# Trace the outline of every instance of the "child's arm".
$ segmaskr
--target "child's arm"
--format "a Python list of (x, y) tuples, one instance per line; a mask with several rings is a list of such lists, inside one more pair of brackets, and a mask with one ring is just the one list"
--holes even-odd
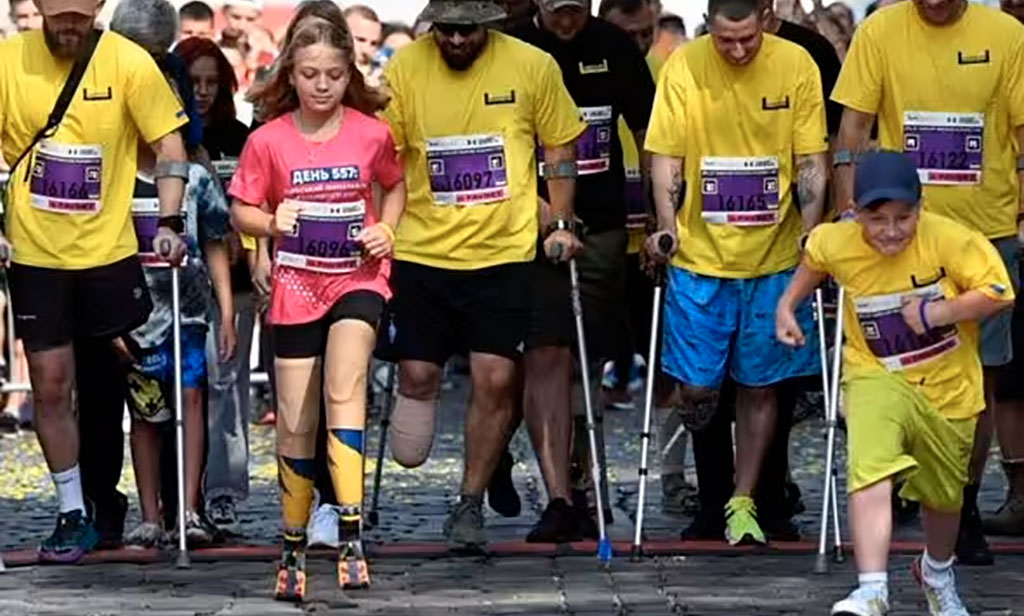
[(924, 334), (930, 329), (966, 321), (975, 321), (982, 320), (1014, 304), (1013, 300), (995, 299), (979, 290), (971, 290), (952, 299), (936, 300), (929, 301), (922, 307), (923, 298), (916, 296), (908, 298), (903, 305), (903, 318), (916, 334)]
[(795, 308), (818, 286), (825, 280), (826, 274), (813, 269), (805, 258), (798, 268), (784, 293), (777, 304), (776, 317), (776, 331), (778, 340), (789, 347), (798, 347), (805, 345), (805, 338), (795, 314)]
[(220, 332), (218, 342), (219, 357), (221, 361), (228, 361), (234, 356), (237, 340), (234, 323), (234, 315), (233, 294), (231, 286), (230, 266), (227, 246), (223, 240), (205, 242), (204, 250), (210, 276), (220, 312)]

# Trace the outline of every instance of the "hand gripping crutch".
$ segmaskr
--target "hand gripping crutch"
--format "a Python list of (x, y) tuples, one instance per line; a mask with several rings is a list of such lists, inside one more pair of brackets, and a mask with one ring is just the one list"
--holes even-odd
[[(642, 557), (643, 525), (647, 483), (649, 446), (651, 438), (652, 413), (654, 396), (657, 354), (662, 295), (664, 291), (666, 272), (664, 266), (658, 266), (654, 272), (654, 293), (645, 389), (644, 421), (641, 436), (641, 457), (639, 471), (638, 496), (634, 540), (631, 552), (631, 559), (638, 562)], [(671, 251), (671, 238), (664, 234), (659, 240), (659, 247), (664, 255)]]
[(815, 573), (822, 574), (827, 573), (829, 569), (826, 553), (830, 508), (832, 518), (834, 539), (833, 560), (837, 563), (843, 562), (845, 557), (843, 552), (839, 517), (837, 475), (835, 463), (835, 444), (839, 405), (840, 390), (839, 385), (842, 354), (844, 308), (845, 294), (844, 289), (840, 286), (838, 294), (833, 356), (830, 377), (825, 334), (825, 324), (823, 302), (823, 294), (820, 288), (815, 293), (815, 313), (819, 336), (819, 347), (822, 369), (823, 396), (826, 413), (827, 439), (825, 473), (818, 552), (814, 569)]
[(575, 259), (571, 259), (569, 263), (571, 288), (571, 300), (575, 321), (581, 371), (583, 383), (583, 389), (589, 444), (592, 462), (592, 473), (595, 495), (599, 531), (598, 558), (602, 565), (609, 564), (612, 557), (612, 546), (607, 534), (602, 493), (600, 458), (597, 446), (596, 431), (597, 427), (594, 417), (591, 390), (591, 385), (585, 335), (579, 277)]
[[(190, 568), (190, 560), (186, 541), (185, 516), (185, 469), (182, 370), (180, 286), (180, 267), (172, 264), (171, 268), (172, 321), (173, 325), (174, 383), (175, 446), (177, 483), (178, 547), (176, 566), (182, 569)], [(168, 241), (164, 241), (157, 247), (160, 255), (165, 256), (170, 254), (172, 247)]]
[(383, 393), (383, 404), (381, 412), (380, 433), (374, 477), (370, 512), (367, 516), (367, 527), (371, 528), (377, 526), (379, 522), (378, 506), (387, 436), (390, 424), (390, 416), (392, 408), (397, 369), (397, 364), (389, 362), (386, 366), (387, 374), (385, 387)]

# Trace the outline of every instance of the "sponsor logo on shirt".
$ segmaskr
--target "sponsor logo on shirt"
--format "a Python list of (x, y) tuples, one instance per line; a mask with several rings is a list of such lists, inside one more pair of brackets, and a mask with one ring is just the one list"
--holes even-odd
[(789, 109), (790, 105), (790, 99), (788, 95), (780, 99), (771, 100), (766, 97), (762, 97), (762, 110), (769, 111)]
[(103, 101), (112, 99), (112, 90), (109, 86), (105, 90), (97, 91), (90, 91), (87, 87), (83, 89), (83, 99), (86, 101)]
[(506, 92), (491, 93), (487, 92), (484, 93), (484, 100), (486, 106), (495, 105), (514, 104), (516, 101), (515, 89), (512, 89)]
[(605, 73), (609, 72), (608, 60), (602, 59), (599, 63), (593, 64), (586, 64), (582, 62), (579, 63), (579, 72), (584, 75), (593, 74)]
[(958, 51), (958, 65), (964, 65), (987, 64), (990, 62), (990, 52), (987, 48), (984, 52), (972, 54)]
[(315, 183), (343, 181), (358, 181), (360, 178), (360, 171), (358, 166), (352, 165), (347, 166), (327, 167), (300, 169), (296, 169), (291, 172), (291, 180), (292, 186), (298, 186)]

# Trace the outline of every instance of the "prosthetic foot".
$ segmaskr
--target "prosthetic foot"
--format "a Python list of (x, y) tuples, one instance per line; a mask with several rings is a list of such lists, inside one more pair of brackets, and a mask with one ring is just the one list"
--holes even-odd
[(305, 550), (306, 538), (304, 532), (290, 533), (286, 531), (283, 553), (276, 580), (275, 593), (275, 600), (282, 601), (300, 603), (305, 600), (306, 586), (306, 557)]
[(341, 547), (338, 560), (338, 583), (344, 590), (363, 589), (368, 588), (370, 584), (369, 570), (360, 535), (360, 525), (358, 521), (342, 521), (340, 525), (339, 533), (341, 542)]

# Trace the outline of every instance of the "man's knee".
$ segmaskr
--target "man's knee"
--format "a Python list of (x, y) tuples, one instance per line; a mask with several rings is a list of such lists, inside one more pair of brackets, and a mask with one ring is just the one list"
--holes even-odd
[(70, 412), (70, 394), (74, 376), (74, 367), (73, 355), (70, 347), (28, 353), (30, 372), (37, 413), (44, 415), (55, 413)]
[(714, 388), (690, 386), (682, 386), (679, 392), (679, 407), (683, 423), (690, 432), (700, 432), (707, 428), (718, 411), (720, 392), (718, 388)]
[(425, 401), (433, 400), (439, 395), (442, 367), (432, 363), (419, 361), (402, 361), (400, 365), (399, 394), (412, 399)]
[(471, 374), (474, 392), (474, 396), (481, 396), (489, 400), (494, 400), (508, 395), (512, 392), (515, 381), (515, 365), (512, 360), (491, 356), (485, 358), (477, 356), (471, 359)]
[(524, 356), (524, 365), (527, 379), (541, 381), (558, 378), (571, 378), (572, 360), (572, 353), (568, 347), (546, 346), (528, 350)]

